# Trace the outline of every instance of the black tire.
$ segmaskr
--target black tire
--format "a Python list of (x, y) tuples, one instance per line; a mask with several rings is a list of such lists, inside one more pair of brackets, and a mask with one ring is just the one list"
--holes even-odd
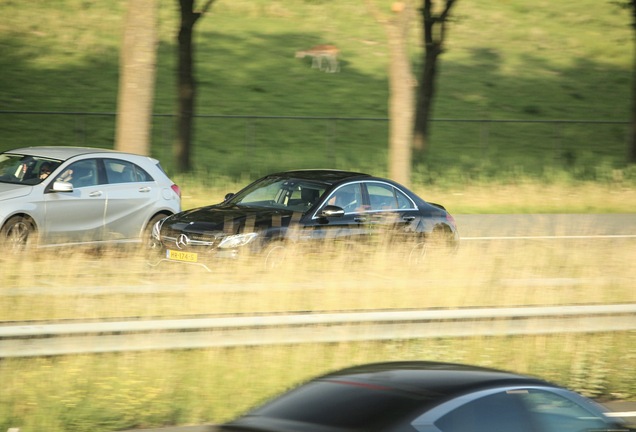
[(281, 268), (284, 264), (286, 260), (289, 251), (284, 242), (279, 241), (275, 241), (266, 247), (263, 252), (263, 264), (265, 270), (273, 270)]
[(427, 254), (429, 253), (429, 246), (427, 242), (419, 242), (410, 247), (407, 262), (410, 267), (416, 268), (425, 263), (426, 263)]
[(19, 252), (27, 250), (35, 244), (37, 240), (37, 231), (33, 222), (30, 218), (22, 216), (14, 216), (7, 221), (0, 231), (0, 243), (5, 251)]
[(168, 216), (163, 214), (159, 214), (152, 217), (146, 226), (143, 233), (142, 242), (142, 249), (145, 251), (157, 251), (161, 249), (161, 245), (157, 243), (155, 239), (152, 236), (152, 231), (153, 227), (158, 221), (167, 217)]
[(407, 261), (409, 266), (416, 267), (427, 263), (432, 255), (447, 254), (455, 250), (453, 246), (452, 234), (448, 229), (441, 227), (437, 227), (425, 238), (417, 242), (410, 248)]

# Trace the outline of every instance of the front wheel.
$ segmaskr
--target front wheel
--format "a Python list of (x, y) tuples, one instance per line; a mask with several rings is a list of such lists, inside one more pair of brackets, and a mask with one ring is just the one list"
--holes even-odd
[(36, 229), (34, 224), (30, 218), (21, 216), (16, 216), (9, 219), (0, 231), (0, 242), (3, 247), (8, 248), (9, 251), (18, 252), (25, 250), (34, 243), (36, 235)]
[(287, 257), (288, 252), (287, 248), (283, 242), (274, 242), (265, 248), (263, 252), (264, 264), (265, 270), (269, 270), (278, 269), (282, 267)]

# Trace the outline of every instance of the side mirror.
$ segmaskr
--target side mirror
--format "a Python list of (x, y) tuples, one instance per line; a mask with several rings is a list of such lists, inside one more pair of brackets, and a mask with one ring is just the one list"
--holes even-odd
[(55, 192), (72, 192), (73, 190), (73, 186), (71, 183), (63, 181), (56, 181), (53, 183), (52, 190)]
[(224, 201), (226, 201), (233, 197), (236, 194), (232, 193), (227, 193), (224, 197)]
[(327, 205), (320, 211), (319, 216), (319, 217), (324, 218), (336, 217), (340, 217), (344, 216), (345, 212), (343, 208), (333, 205)]

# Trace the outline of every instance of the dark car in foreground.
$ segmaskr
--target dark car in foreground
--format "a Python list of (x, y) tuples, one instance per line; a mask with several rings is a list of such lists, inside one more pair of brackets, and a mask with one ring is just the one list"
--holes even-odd
[(408, 240), (413, 243), (412, 253), (421, 255), (424, 246), (434, 241), (451, 249), (457, 247), (459, 236), (455, 221), (442, 205), (427, 202), (405, 187), (393, 181), (361, 173), (333, 170), (297, 170), (272, 174), (259, 179), (235, 194), (228, 194), (222, 203), (181, 212), (158, 222), (152, 231), (155, 240), (162, 250), (164, 260), (194, 263), (208, 266), (217, 258), (235, 258), (248, 253), (262, 253), (267, 267), (273, 266), (284, 256), (286, 248), (293, 244), (317, 244), (322, 241), (336, 241), (340, 240), (369, 242), (371, 238), (386, 234), (394, 241)]
[(537, 432), (606, 432), (631, 431), (621, 419), (615, 417), (604, 407), (574, 392), (539, 379), (497, 370), (464, 365), (432, 362), (393, 362), (356, 366), (318, 377), (252, 410), (230, 422), (210, 429), (219, 432), (239, 431), (280, 432)]
[(56, 146), (36, 146), (16, 149), (0, 153), (0, 245), (6, 250), (16, 251), (32, 246), (66, 245), (73, 244), (150, 243), (150, 231), (155, 222), (181, 210), (180, 188), (169, 179), (158, 161), (146, 156), (95, 148)]

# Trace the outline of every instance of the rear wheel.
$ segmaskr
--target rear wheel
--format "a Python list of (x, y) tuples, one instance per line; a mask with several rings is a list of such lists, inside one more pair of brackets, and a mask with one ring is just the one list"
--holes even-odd
[(452, 234), (448, 229), (441, 227), (437, 227), (425, 238), (420, 240), (409, 249), (408, 262), (409, 266), (418, 266), (427, 262), (432, 256), (447, 253), (454, 251)]
[(417, 267), (421, 265), (426, 262), (426, 258), (429, 251), (428, 243), (424, 242), (419, 242), (414, 245), (410, 248), (407, 262), (409, 266), (413, 267)]
[(30, 218), (22, 216), (14, 216), (7, 221), (0, 231), (0, 243), (4, 248), (8, 248), (9, 251), (17, 252), (26, 250), (28, 248), (36, 241), (36, 229), (34, 223)]
[(154, 216), (150, 219), (143, 232), (141, 240), (141, 244), (140, 253), (144, 255), (148, 259), (153, 259), (161, 253), (162, 253), (161, 244), (157, 240), (153, 238), (152, 233), (154, 225), (160, 220), (165, 218), (168, 215), (160, 214)]

